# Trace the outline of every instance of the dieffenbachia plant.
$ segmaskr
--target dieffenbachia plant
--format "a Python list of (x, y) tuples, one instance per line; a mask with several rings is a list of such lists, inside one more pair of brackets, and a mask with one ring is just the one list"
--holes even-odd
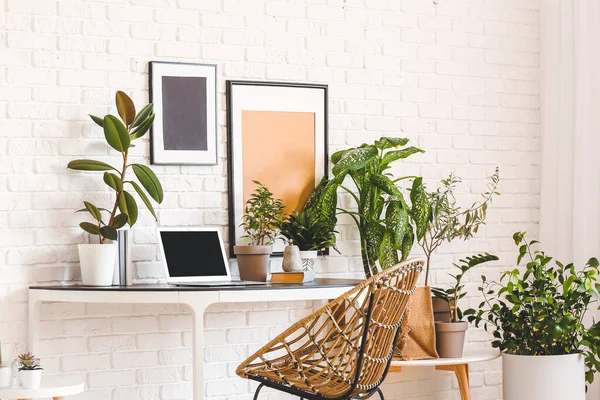
[[(154, 172), (146, 165), (134, 163), (128, 164), (129, 151), (133, 141), (142, 137), (148, 132), (154, 120), (153, 105), (149, 103), (137, 113), (133, 101), (123, 92), (119, 90), (116, 94), (116, 106), (120, 119), (110, 114), (102, 118), (90, 115), (93, 121), (103, 129), (105, 138), (109, 146), (120, 153), (123, 161), (122, 166), (118, 169), (104, 162), (92, 160), (73, 160), (68, 165), (68, 169), (87, 171), (104, 171), (103, 180), (115, 193), (115, 201), (111, 210), (97, 207), (91, 203), (84, 200), (84, 207), (76, 212), (88, 212), (95, 222), (82, 222), (79, 226), (86, 232), (99, 237), (100, 243), (104, 243), (108, 240), (117, 240), (117, 230), (128, 224), (131, 228), (136, 222), (138, 217), (138, 206), (133, 194), (125, 189), (132, 188), (136, 192), (156, 220), (156, 214), (148, 196), (158, 203), (163, 202), (163, 189)], [(132, 179), (126, 179), (126, 172), (130, 167), (140, 184)], [(107, 213), (108, 219), (102, 213)]]
[[(309, 205), (318, 209), (326, 220), (335, 219), (336, 193), (338, 187), (349, 193), (356, 204), (356, 210), (337, 209), (339, 213), (349, 215), (355, 222), (360, 234), (362, 263), (367, 277), (396, 264), (401, 260), (406, 259), (412, 247), (415, 235), (419, 241), (425, 232), (429, 212), (428, 204), (421, 178), (412, 176), (395, 178), (388, 171), (392, 163), (424, 151), (415, 147), (405, 147), (409, 140), (405, 138), (382, 137), (373, 144), (364, 144), (356, 148), (352, 148), (336, 152), (331, 157), (333, 177), (319, 189), (318, 200)], [(406, 202), (403, 193), (396, 183), (405, 179), (414, 179), (410, 195), (411, 205)], [(357, 189), (352, 190), (342, 184), (349, 176)], [(397, 251), (401, 252), (400, 258)]]

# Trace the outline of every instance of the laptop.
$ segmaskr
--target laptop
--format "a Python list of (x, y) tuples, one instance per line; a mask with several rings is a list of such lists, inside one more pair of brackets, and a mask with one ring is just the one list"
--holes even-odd
[(157, 228), (159, 246), (162, 256), (166, 279), (168, 284), (184, 286), (237, 286), (266, 284), (266, 282), (256, 282), (236, 280), (232, 279), (220, 231), (218, 228), (209, 227), (205, 228)]

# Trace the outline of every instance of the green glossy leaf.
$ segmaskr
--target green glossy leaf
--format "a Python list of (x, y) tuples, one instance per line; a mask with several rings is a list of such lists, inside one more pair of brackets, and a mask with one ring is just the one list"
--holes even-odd
[(110, 187), (116, 191), (119, 192), (123, 189), (123, 184), (121, 180), (117, 175), (106, 172), (105, 171), (103, 178), (104, 182)]
[(153, 105), (154, 104), (150, 103), (147, 105), (138, 112), (133, 121), (131, 125), (134, 129), (143, 123), (144, 123), (153, 110)]
[(131, 125), (136, 115), (135, 105), (131, 99), (128, 95), (121, 91), (117, 91), (115, 98), (117, 109), (120, 116), (127, 126)]
[(430, 213), (430, 208), (426, 193), (423, 186), (421, 177), (414, 179), (410, 195), (412, 206), (412, 217), (415, 222), (417, 241), (421, 240), (425, 234)]
[(102, 216), (100, 210), (94, 205), (93, 204), (86, 201), (84, 201), (84, 203), (85, 207), (88, 211), (97, 221), (101, 221), (102, 220)]
[(397, 160), (406, 158), (413, 154), (418, 153), (425, 153), (425, 151), (421, 149), (414, 147), (409, 147), (404, 149), (393, 151), (387, 152), (383, 157), (383, 164), (388, 164)]
[(148, 209), (157, 221), (157, 215), (156, 217), (155, 211), (150, 201), (139, 185), (135, 182), (133, 181), (129, 181), (129, 182), (140, 197)]
[(397, 251), (394, 247), (392, 241), (392, 234), (389, 230), (384, 233), (381, 243), (379, 254), (379, 262), (381, 266), (382, 270), (384, 270), (398, 264), (399, 260)]
[(115, 228), (115, 229), (119, 229), (123, 227), (127, 223), (129, 218), (128, 217), (127, 215), (122, 213), (123, 214), (120, 214), (116, 215), (111, 226)]
[(371, 161), (377, 157), (378, 151), (375, 146), (367, 146), (369, 147), (364, 147), (353, 149), (345, 153), (333, 168), (332, 172), (336, 176), (345, 172), (346, 171), (354, 171), (363, 168), (368, 165)]
[(103, 127), (104, 123), (102, 118), (89, 114), (90, 117), (98, 126)]
[(104, 119), (104, 132), (107, 143), (114, 149), (120, 152), (125, 152), (129, 148), (131, 139), (127, 130), (123, 123), (114, 116), (110, 115), (106, 115)]
[(138, 207), (134, 197), (127, 191), (123, 191), (119, 199), (119, 208), (122, 213), (128, 215), (128, 223), (131, 228), (136, 222), (138, 217)]
[(148, 166), (141, 164), (132, 164), (132, 168), (136, 176), (144, 188), (153, 199), (158, 203), (162, 203), (164, 196), (163, 190), (161, 185), (158, 179), (152, 170)]
[(370, 265), (373, 265), (378, 259), (382, 241), (385, 233), (385, 227), (378, 222), (374, 221), (366, 224), (364, 233), (364, 237), (366, 248), (366, 252)]
[(86, 232), (93, 235), (98, 235), (100, 232), (98, 226), (94, 224), (87, 222), (83, 222), (78, 225)]
[(414, 235), (411, 228), (410, 230), (406, 229), (404, 237), (402, 243), (401, 251), (402, 255), (401, 261), (405, 261), (409, 256), (414, 242)]
[(116, 229), (112, 226), (106, 226), (101, 227), (100, 229), (100, 235), (107, 239), (112, 240), (117, 240), (117, 233)]
[(409, 141), (410, 140), (406, 138), (388, 137), (383, 137), (376, 141), (375, 140), (375, 145), (378, 149), (382, 149), (383, 150), (395, 147), (398, 147), (406, 145)]
[(347, 153), (351, 149), (345, 149), (336, 152), (332, 154), (331, 158), (331, 162), (332, 164), (336, 164), (341, 159), (343, 155)]
[(148, 130), (149, 130), (153, 123), (155, 118), (155, 114), (153, 114), (143, 122), (131, 135), (131, 139), (134, 140), (139, 138), (145, 135)]
[(113, 170), (119, 172), (115, 168), (103, 162), (91, 160), (74, 160), (68, 163), (67, 168), (75, 170), (96, 171), (104, 171)]
[(401, 197), (402, 195), (401, 191), (400, 191), (389, 177), (382, 174), (374, 174), (370, 176), (370, 181), (373, 185), (389, 195)]

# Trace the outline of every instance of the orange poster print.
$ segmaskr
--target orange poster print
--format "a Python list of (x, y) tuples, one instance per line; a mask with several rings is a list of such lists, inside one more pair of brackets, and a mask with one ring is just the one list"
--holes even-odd
[(310, 112), (255, 111), (244, 110), (241, 114), (242, 130), (243, 197), (244, 205), (256, 187), (252, 180), (260, 181), (278, 198), (282, 200), (287, 213), (297, 210), (301, 210), (315, 186), (315, 114)]

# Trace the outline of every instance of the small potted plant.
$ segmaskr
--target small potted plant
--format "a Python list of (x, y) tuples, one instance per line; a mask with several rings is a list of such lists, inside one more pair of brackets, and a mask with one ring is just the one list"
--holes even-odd
[[(146, 165), (128, 162), (129, 150), (133, 146), (132, 142), (144, 136), (154, 122), (153, 105), (149, 104), (137, 112), (131, 99), (123, 91), (117, 91), (116, 96), (116, 104), (120, 119), (113, 115), (107, 115), (103, 118), (91, 116), (92, 120), (103, 129), (105, 138), (109, 146), (121, 154), (122, 165), (119, 169), (101, 161), (89, 160), (73, 160), (68, 165), (69, 169), (85, 171), (104, 171), (103, 178), (106, 185), (115, 192), (114, 202), (109, 209), (97, 207), (90, 202), (84, 201), (84, 207), (76, 212), (89, 212), (93, 222), (81, 222), (79, 226), (86, 232), (98, 237), (98, 244), (78, 244), (83, 285), (98, 286), (112, 286), (114, 268), (118, 244), (111, 242), (117, 239), (117, 230), (128, 224), (131, 228), (136, 223), (138, 216), (138, 205), (131, 191), (134, 190), (156, 220), (156, 215), (149, 197), (158, 203), (163, 202), (163, 189), (154, 172)], [(139, 183), (128, 177), (126, 173), (130, 168)]]
[(281, 235), (287, 239), (289, 243), (298, 247), (303, 269), (308, 270), (313, 269), (315, 259), (317, 258), (318, 252), (328, 248), (333, 248), (337, 251), (335, 247), (336, 241), (334, 226), (325, 220), (319, 219), (317, 214), (306, 208), (300, 212), (292, 212), (281, 226)]
[(35, 389), (40, 387), (43, 370), (40, 365), (39, 359), (35, 357), (32, 353), (28, 352), (28, 353), (21, 354), (18, 356), (19, 368), (19, 379), (23, 387), (29, 389)]
[(281, 200), (274, 198), (272, 193), (261, 182), (253, 181), (258, 187), (252, 194), (246, 203), (244, 216), (241, 225), (246, 233), (244, 237), (248, 245), (234, 245), (234, 252), (237, 257), (241, 280), (266, 282), (272, 249), (272, 245), (279, 233), (280, 228), (285, 218), (284, 207)]
[(527, 262), (524, 268), (515, 268), (502, 274), (499, 281), (489, 281), (482, 275), (483, 283), (480, 288), (484, 298), (478, 310), (467, 310), (468, 320), (482, 326), (493, 334), (492, 346), (503, 351), (503, 398), (513, 400), (585, 400), (585, 381), (592, 383), (595, 375), (600, 369), (600, 322), (586, 323), (586, 311), (598, 309), (595, 304), (600, 297), (598, 277), (600, 262), (595, 258), (590, 258), (582, 269), (571, 264), (565, 265), (540, 251), (532, 248), (538, 241), (526, 241), (524, 232), (517, 232), (512, 236), (519, 249), (517, 265), (526, 257)]
[(12, 374), (12, 367), (10, 363), (5, 363), (2, 357), (2, 350), (0, 344), (0, 388), (7, 388), (12, 386), (13, 377)]
[(446, 289), (436, 288), (432, 288), (432, 292), (435, 297), (444, 301), (449, 305), (450, 311), (450, 318), (446, 321), (435, 321), (436, 339), (436, 349), (440, 357), (445, 358), (458, 358), (462, 357), (464, 345), (465, 334), (468, 328), (468, 322), (463, 320), (463, 315), (458, 305), (460, 299), (464, 298), (467, 294), (462, 280), (467, 273), (474, 267), (487, 262), (499, 260), (497, 256), (486, 253), (468, 257), (465, 259), (461, 259), (458, 264), (452, 264), (458, 270), (456, 274), (448, 274), (454, 279), (455, 283), (450, 287)]

